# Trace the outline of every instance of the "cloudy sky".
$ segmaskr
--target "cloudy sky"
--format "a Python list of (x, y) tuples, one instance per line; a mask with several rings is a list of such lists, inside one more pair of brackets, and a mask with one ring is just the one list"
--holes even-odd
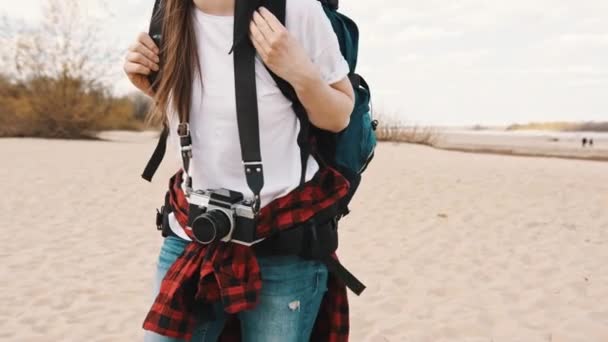
[[(514, 122), (557, 120), (608, 120), (608, 0), (430, 0), (341, 0), (341, 10), (357, 21), (361, 32), (359, 72), (364, 75), (372, 87), (375, 108), (409, 122), (425, 124), (506, 124)], [(146, 28), (152, 4), (152, 0), (105, 0), (113, 15), (106, 26), (108, 40), (127, 47), (139, 31)], [(34, 25), (42, 18), (41, 0), (2, 1), (1, 11), (11, 20), (21, 20)], [(116, 91), (122, 93), (133, 90), (123, 77), (116, 82)], [(91, 15), (96, 14), (94, 0), (86, 0)], [(115, 68), (121, 68), (118, 60)]]

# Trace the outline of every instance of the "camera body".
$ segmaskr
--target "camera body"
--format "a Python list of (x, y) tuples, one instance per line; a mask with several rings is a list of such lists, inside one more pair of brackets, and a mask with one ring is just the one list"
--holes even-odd
[(260, 241), (256, 239), (256, 216), (252, 207), (252, 201), (245, 200), (242, 193), (222, 188), (215, 190), (201, 190), (191, 191), (188, 196), (189, 206), (189, 211), (188, 226), (192, 228), (193, 234), (198, 243), (205, 244), (210, 244), (217, 241), (232, 242), (250, 246)]

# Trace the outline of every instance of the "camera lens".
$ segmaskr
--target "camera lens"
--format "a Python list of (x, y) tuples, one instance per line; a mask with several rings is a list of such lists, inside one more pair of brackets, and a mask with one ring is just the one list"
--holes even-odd
[(216, 210), (210, 210), (196, 218), (193, 222), (192, 225), (193, 234), (198, 241), (203, 244), (208, 244), (218, 240), (220, 240), (229, 234), (231, 226), (230, 220), (226, 213), (220, 210), (214, 209)]

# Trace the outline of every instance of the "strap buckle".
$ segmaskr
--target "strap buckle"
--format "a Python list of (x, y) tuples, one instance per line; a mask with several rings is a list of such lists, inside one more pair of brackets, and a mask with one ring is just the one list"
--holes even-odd
[(247, 182), (250, 188), (254, 194), (254, 199), (252, 205), (252, 209), (253, 213), (257, 216), (260, 211), (261, 202), (260, 197), (260, 192), (263, 186), (263, 165), (262, 161), (243, 161)]
[(250, 174), (254, 172), (254, 171), (258, 173), (261, 172), (261, 167), (263, 166), (262, 161), (253, 161), (249, 162), (243, 161), (243, 165), (245, 166), (245, 170), (247, 174)]
[[(192, 158), (192, 142), (190, 134), (190, 129), (188, 122), (178, 124), (177, 133), (179, 137), (182, 155), (182, 158), (185, 160)], [(186, 173), (189, 171), (185, 169)]]
[(261, 201), (259, 195), (254, 195), (254, 200), (252, 204), (252, 211), (256, 217), (257, 216), (258, 216), (260, 212)]
[(165, 208), (164, 204), (160, 209), (156, 209), (156, 226), (158, 231), (161, 231), (163, 227), (163, 223)]
[(190, 136), (190, 130), (189, 123), (185, 122), (186, 123), (181, 123), (179, 124), (177, 129), (177, 133), (180, 138), (185, 138)]

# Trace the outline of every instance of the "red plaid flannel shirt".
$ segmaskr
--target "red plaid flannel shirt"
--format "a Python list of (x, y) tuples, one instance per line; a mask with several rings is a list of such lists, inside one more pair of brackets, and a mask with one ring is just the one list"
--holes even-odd
[[(208, 247), (192, 242), (185, 249), (183, 253), (169, 269), (161, 285), (160, 291), (144, 321), (143, 328), (170, 337), (189, 340), (196, 322), (194, 313), (197, 306), (221, 300), (227, 313), (232, 314), (254, 308), (257, 304), (262, 283), (259, 266), (255, 255), (251, 248), (233, 243), (221, 243), (206, 257)], [(347, 194), (348, 182), (337, 172), (330, 168), (324, 168), (317, 173), (314, 178), (283, 197), (276, 199), (262, 209), (258, 218), (257, 232), (259, 237), (267, 237), (278, 231), (284, 230), (306, 221), (320, 212), (329, 208)], [(328, 282), (328, 291), (325, 295), (311, 337), (311, 341), (343, 342), (348, 340), (349, 324), (349, 310), (346, 289), (343, 283), (330, 274)], [(170, 200), (176, 218), (182, 227), (187, 226), (188, 212), (188, 203), (181, 188), (182, 178), (182, 170), (170, 180)], [(231, 315), (220, 337), (220, 341), (240, 341), (240, 326), (235, 315)], [(191, 230), (185, 230), (191, 236)]]

